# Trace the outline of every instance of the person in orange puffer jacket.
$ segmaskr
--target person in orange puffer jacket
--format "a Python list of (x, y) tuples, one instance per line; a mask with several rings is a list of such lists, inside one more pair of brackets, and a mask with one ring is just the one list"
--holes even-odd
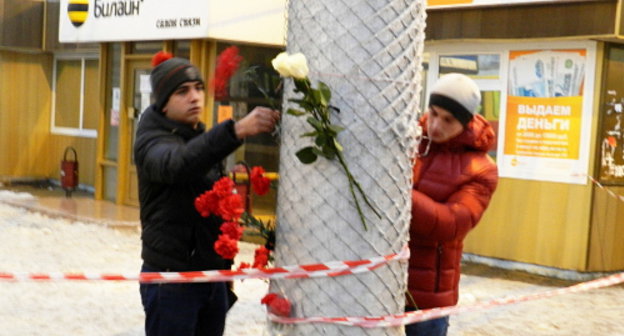
[[(408, 272), (408, 286), (409, 294), (406, 300), (406, 311), (456, 305), (457, 303), (463, 240), (471, 229), (475, 227), (489, 203), (498, 181), (497, 167), (487, 152), (495, 143), (495, 133), (488, 121), (476, 113), (481, 103), (480, 90), (474, 81), (465, 75), (453, 73), (441, 77), (432, 88), (427, 112), (420, 121), (423, 131), (423, 139), (420, 143), (416, 162), (413, 168), (412, 211), (409, 248), (411, 253)], [(448, 317), (406, 325), (406, 336), (425, 335), (430, 336), (446, 335), (448, 327)]]

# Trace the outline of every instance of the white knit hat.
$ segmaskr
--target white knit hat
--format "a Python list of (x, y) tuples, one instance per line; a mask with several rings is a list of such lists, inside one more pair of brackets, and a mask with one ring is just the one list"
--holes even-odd
[(480, 89), (472, 79), (465, 75), (457, 73), (451, 73), (441, 76), (436, 83), (432, 86), (429, 102), (429, 106), (435, 105), (449, 111), (458, 120), (464, 125), (468, 124), (472, 119), (477, 110), (480, 105), (481, 99)]

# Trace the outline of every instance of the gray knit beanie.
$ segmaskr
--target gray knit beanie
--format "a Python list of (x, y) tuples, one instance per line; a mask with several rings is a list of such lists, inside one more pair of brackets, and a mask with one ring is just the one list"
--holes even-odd
[(186, 82), (196, 81), (203, 82), (200, 71), (187, 60), (182, 58), (172, 57), (172, 55), (161, 51), (154, 55), (152, 59), (152, 64), (154, 67), (150, 75), (150, 79), (155, 106), (157, 111), (161, 111), (166, 104), (172, 93), (182, 84)]
[(429, 102), (429, 106), (437, 106), (447, 110), (459, 121), (465, 126), (470, 122), (480, 105), (481, 101), (480, 89), (472, 79), (465, 75), (457, 73), (451, 73), (441, 76), (438, 81), (432, 86)]

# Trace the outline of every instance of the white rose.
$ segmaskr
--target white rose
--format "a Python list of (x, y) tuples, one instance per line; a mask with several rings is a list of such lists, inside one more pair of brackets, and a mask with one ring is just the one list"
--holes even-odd
[(290, 68), (288, 62), (289, 55), (285, 52), (281, 52), (283, 53), (278, 54), (271, 62), (272, 65), (277, 72), (282, 76), (287, 77), (291, 77)]
[(307, 64), (307, 60), (302, 53), (298, 53), (291, 55), (287, 54), (286, 52), (282, 52), (275, 57), (271, 62), (274, 68), (281, 76), (288, 77), (293, 77), (299, 79), (303, 79), (308, 76), (309, 70)]
[(309, 70), (307, 64), (307, 60), (305, 56), (301, 53), (295, 53), (297, 54), (290, 55), (288, 61), (292, 77), (299, 79), (303, 79), (307, 77)]

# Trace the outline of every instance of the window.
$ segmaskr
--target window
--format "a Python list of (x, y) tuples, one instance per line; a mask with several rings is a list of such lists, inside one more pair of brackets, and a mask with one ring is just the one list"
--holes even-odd
[(99, 94), (99, 87), (98, 74), (99, 62), (96, 56), (73, 56), (57, 56), (54, 61), (53, 74), (53, 96), (51, 126), (51, 133), (74, 136), (97, 137)]
[(498, 79), (500, 76), (500, 54), (462, 54), (460, 55), (446, 55), (440, 56), (439, 63), (439, 71), (440, 75), (453, 72), (457, 72), (465, 74), (475, 79)]
[[(248, 45), (237, 45), (244, 60), (240, 68), (230, 81), (228, 97), (215, 101), (214, 122), (218, 121), (220, 109), (227, 110), (236, 120), (243, 117), (257, 106), (271, 106), (268, 101), (253, 82), (246, 75), (246, 71), (254, 66), (257, 77), (257, 81), (261, 83), (275, 101), (281, 102), (282, 94), (279, 75), (272, 67), (270, 62), (278, 54), (284, 50), (280, 48), (264, 47)], [(226, 160), (226, 166), (229, 171), (237, 161), (243, 160), (250, 166), (262, 166), (268, 172), (277, 172), (279, 160), (279, 144), (275, 136), (267, 134), (260, 134), (255, 136), (246, 138), (245, 143), (237, 152)], [(274, 217), (276, 205), (276, 191), (272, 188), (267, 196), (252, 198), (253, 213), (261, 218), (265, 215), (269, 218)], [(217, 47), (218, 54), (231, 45), (218, 42)]]

